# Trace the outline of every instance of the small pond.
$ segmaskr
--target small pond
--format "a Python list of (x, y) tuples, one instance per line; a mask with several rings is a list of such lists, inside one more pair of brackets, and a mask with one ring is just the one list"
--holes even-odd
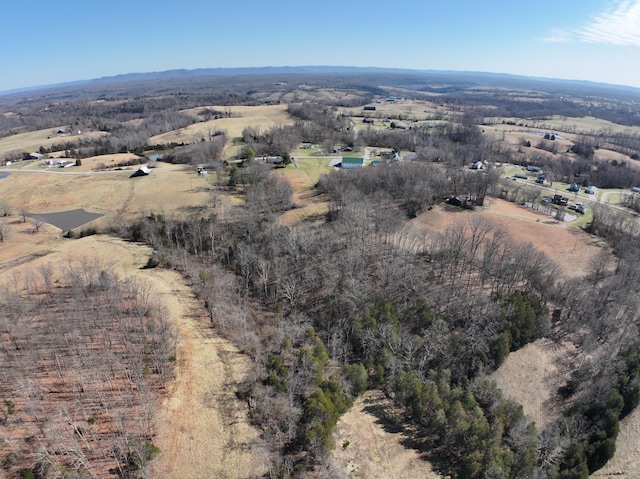
[(10, 174), (10, 172), (0, 172), (0, 179), (2, 179), (8, 177)]
[(65, 232), (83, 225), (103, 216), (100, 214), (89, 213), (81, 209), (77, 209), (63, 212), (44, 214), (34, 214), (33, 217), (40, 219), (48, 223), (60, 228)]

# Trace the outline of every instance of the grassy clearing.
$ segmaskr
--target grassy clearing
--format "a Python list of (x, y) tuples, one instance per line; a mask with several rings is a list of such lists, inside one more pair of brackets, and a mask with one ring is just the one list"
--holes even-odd
[(331, 169), (329, 166), (330, 158), (325, 157), (323, 158), (310, 158), (296, 159), (297, 168), (291, 165), (284, 169), (277, 169), (276, 171), (287, 179), (291, 185), (293, 190), (294, 201), (297, 206), (295, 209), (285, 212), (280, 218), (281, 224), (294, 224), (307, 218), (325, 214), (328, 210), (328, 206), (325, 198), (314, 191), (314, 186), (322, 174), (328, 173)]
[(539, 431), (557, 419), (559, 411), (550, 405), (557, 389), (566, 378), (559, 377), (559, 361), (567, 354), (566, 347), (560, 347), (547, 340), (543, 339), (527, 345), (516, 352), (510, 353), (503, 365), (490, 376), (506, 396), (517, 401), (523, 406), (524, 412), (528, 419), (536, 423)]
[(404, 446), (408, 439), (407, 435), (398, 431), (398, 427), (386, 419), (385, 411), (392, 409), (390, 402), (378, 391), (369, 391), (362, 397), (358, 398), (351, 409), (339, 419), (334, 437), (337, 445), (331, 456), (331, 463), (337, 470), (342, 472), (341, 478), (382, 478), (395, 479), (412, 478), (439, 479), (443, 477), (434, 471), (430, 463), (424, 460), (419, 451)]

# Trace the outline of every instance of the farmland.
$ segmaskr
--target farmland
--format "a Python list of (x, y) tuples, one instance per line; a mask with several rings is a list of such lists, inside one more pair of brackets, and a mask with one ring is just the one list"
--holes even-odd
[[(369, 477), (373, 476), (480, 477), (492, 470), (510, 477), (563, 477), (575, 468), (585, 478), (608, 462), (621, 477), (632, 477), (634, 392), (640, 382), (634, 351), (637, 335), (637, 225), (631, 188), (637, 179), (638, 127), (612, 117), (606, 100), (598, 104), (602, 117), (569, 115), (584, 108), (585, 98), (570, 97), (566, 115), (531, 115), (532, 110), (558, 107), (556, 98), (543, 92), (515, 92), (505, 100), (522, 115), (506, 116), (491, 87), (461, 89), (445, 95), (389, 85), (390, 78), (361, 79), (360, 89), (332, 87), (301, 77), (298, 86), (274, 77), (244, 95), (150, 94), (143, 107), (139, 99), (82, 99), (40, 110), (32, 131), (11, 130), (11, 118), (33, 114), (23, 103), (4, 103), (6, 132), (0, 143), (0, 157), (12, 163), (0, 168), (0, 277), (5, 363), (1, 422), (3, 474), (30, 472), (53, 476), (71, 468), (89, 476), (214, 477)], [(103, 216), (68, 232), (39, 221), (37, 215), (76, 209)], [(542, 197), (558, 193), (589, 206), (585, 215), (541, 202)], [(74, 112), (73, 124), (83, 126), (73, 140), (63, 134), (58, 110)], [(366, 158), (364, 169), (335, 168), (344, 157)], [(594, 196), (566, 191), (579, 177), (580, 187), (598, 186)], [(52, 351), (66, 358), (86, 358), (56, 367)], [(67, 317), (73, 331), (58, 330), (54, 318)], [(610, 450), (619, 425), (625, 446)], [(513, 179), (530, 166), (538, 169), (529, 179)], [(73, 165), (60, 169), (44, 161), (66, 159)], [(131, 177), (141, 164), (149, 167), (151, 174)], [(35, 377), (31, 358), (47, 367)], [(125, 410), (111, 404), (112, 398), (124, 398)], [(65, 137), (69, 142), (62, 151), (54, 148)], [(557, 424), (574, 424), (569, 434)], [(95, 454), (106, 447), (118, 454)], [(26, 159), (35, 150), (44, 157)], [(545, 185), (533, 180), (544, 173)]]

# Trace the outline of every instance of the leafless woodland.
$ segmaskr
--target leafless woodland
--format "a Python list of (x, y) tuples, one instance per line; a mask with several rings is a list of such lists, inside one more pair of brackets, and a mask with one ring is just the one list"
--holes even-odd
[(63, 272), (55, 274), (50, 266), (43, 264), (39, 269), (5, 284), (0, 299), (1, 358), (0, 363), (0, 455), (7, 470), (13, 474), (30, 469), (38, 477), (144, 477), (147, 463), (153, 456), (153, 416), (167, 383), (172, 377), (173, 336), (148, 285), (136, 278), (120, 278), (106, 265), (87, 259), (67, 266)]

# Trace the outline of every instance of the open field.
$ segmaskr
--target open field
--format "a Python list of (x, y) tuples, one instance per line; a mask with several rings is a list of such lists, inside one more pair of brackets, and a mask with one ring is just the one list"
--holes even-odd
[[(571, 117), (555, 115), (547, 119), (541, 120), (530, 120), (521, 118), (497, 117), (486, 118), (486, 123), (501, 124), (504, 120), (506, 128), (537, 129), (552, 132), (552, 131), (570, 133), (597, 133), (601, 132), (614, 133), (618, 132), (632, 134), (636, 135), (640, 134), (640, 127), (635, 127), (626, 126), (611, 122), (603, 119), (590, 116), (578, 117)], [(515, 125), (506, 125), (506, 123), (515, 123)]]
[(620, 431), (616, 443), (616, 451), (612, 459), (600, 470), (589, 476), (594, 479), (635, 479), (640, 477), (640, 409), (636, 408), (632, 413), (620, 422)]
[[(96, 170), (112, 169), (113, 172), (117, 164), (137, 161), (140, 157), (131, 153), (119, 153), (115, 154), (108, 154), (80, 159), (81, 165), (69, 167), (64, 169), (58, 167), (54, 165), (46, 165), (44, 160), (28, 160), (15, 162), (8, 166), (3, 168), (0, 167), (0, 171), (45, 171), (53, 173), (71, 173), (90, 172)], [(139, 166), (129, 166), (120, 169), (135, 170)], [(75, 162), (74, 158), (62, 158), (70, 162)], [(56, 154), (49, 154), (50, 157), (55, 158)]]
[(154, 292), (162, 297), (169, 306), (174, 326), (178, 332), (179, 342), (177, 346), (176, 379), (157, 416), (155, 443), (163, 453), (153, 462), (150, 477), (157, 478), (172, 478), (177, 477), (194, 479), (208, 477), (249, 478), (266, 473), (266, 466), (260, 461), (267, 456), (258, 443), (258, 431), (249, 425), (247, 403), (236, 398), (235, 394), (248, 366), (248, 358), (229, 342), (219, 337), (209, 326), (209, 318), (201, 303), (195, 300), (191, 291), (178, 274), (162, 270), (151, 270), (148, 274), (154, 278)]
[[(539, 128), (524, 127), (502, 124), (495, 125), (483, 125), (482, 128), (485, 134), (490, 136), (495, 140), (501, 142), (508, 146), (515, 151), (521, 150), (525, 154), (530, 155), (537, 154), (547, 156), (552, 156), (552, 154), (543, 150), (536, 148), (544, 138), (545, 134), (554, 132), (554, 130)], [(567, 133), (561, 133), (562, 138), (557, 138), (553, 140), (559, 153), (565, 153), (574, 145), (575, 134)], [(531, 147), (521, 147), (525, 141), (530, 141)]]
[[(557, 412), (553, 406), (555, 391), (569, 379), (561, 375), (559, 365), (566, 353), (563, 347), (544, 340), (539, 340), (509, 354), (505, 363), (490, 376), (506, 396), (519, 402), (523, 407), (527, 419), (534, 421), (539, 432), (557, 418)], [(640, 476), (640, 410), (636, 409), (620, 422), (620, 431), (616, 443), (616, 453), (606, 466), (589, 477), (593, 478), (604, 478), (634, 479)]]
[[(0, 179), (0, 199), (11, 205), (15, 214), (21, 209), (34, 213), (49, 213), (81, 208), (89, 212), (108, 215), (120, 212), (128, 214), (142, 214), (152, 212), (167, 214), (183, 214), (191, 208), (198, 208), (207, 201), (209, 194), (209, 185), (204, 178), (198, 176), (187, 167), (164, 164), (159, 163), (148, 177), (129, 178), (135, 167), (130, 170), (91, 173), (82, 169), (91, 169), (91, 161), (78, 168), (51, 168), (44, 172), (10, 172), (7, 177)], [(99, 156), (95, 161), (102, 161)], [(8, 170), (0, 168), (0, 172)]]
[(40, 146), (47, 148), (55, 144), (59, 144), (69, 142), (74, 143), (81, 140), (94, 139), (106, 135), (104, 132), (84, 132), (78, 135), (64, 134), (58, 134), (57, 131), (61, 128), (66, 128), (64, 125), (58, 128), (39, 130), (31, 132), (17, 134), (2, 138), (0, 138), (0, 158), (9, 153), (18, 152), (26, 153), (37, 152)]
[(528, 208), (520, 206), (498, 199), (489, 198), (485, 207), (473, 211), (469, 211), (443, 205), (423, 213), (410, 223), (415, 227), (426, 231), (441, 232), (456, 221), (467, 221), (471, 215), (479, 214), (486, 218), (497, 226), (506, 230), (515, 241), (522, 243), (529, 243), (534, 247), (545, 254), (557, 264), (565, 275), (573, 277), (582, 275), (588, 271), (589, 261), (601, 248), (601, 241), (577, 229), (570, 228), (565, 224), (560, 224), (548, 216), (537, 213)]
[(178, 143), (190, 143), (209, 138), (209, 134), (217, 130), (224, 130), (230, 139), (241, 137), (244, 128), (251, 127), (264, 131), (275, 125), (293, 123), (292, 119), (287, 112), (287, 105), (268, 105), (266, 106), (243, 106), (221, 107), (212, 106), (211, 108), (223, 111), (227, 111), (236, 116), (195, 123), (183, 128), (158, 135), (150, 138), (149, 144)]
[(550, 129), (567, 132), (574, 132), (578, 133), (583, 132), (589, 133), (596, 132), (625, 133), (637, 135), (640, 134), (640, 127), (632, 127), (621, 125), (599, 118), (588, 116), (578, 118), (574, 117), (554, 116), (548, 119), (532, 122), (533, 127), (545, 129)]

